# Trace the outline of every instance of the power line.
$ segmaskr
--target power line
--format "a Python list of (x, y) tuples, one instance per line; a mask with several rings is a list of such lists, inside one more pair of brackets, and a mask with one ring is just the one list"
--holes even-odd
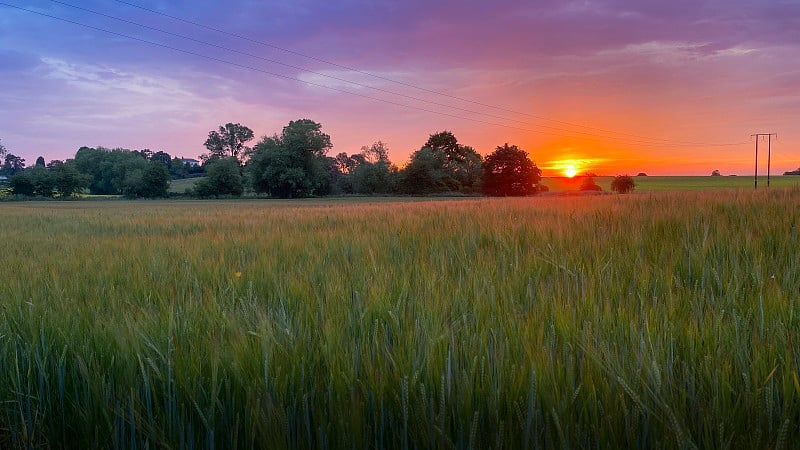
[[(511, 121), (529, 126), (538, 127), (556, 131), (595, 137), (600, 137), (608, 139), (620, 139), (613, 135), (609, 136), (600, 136), (596, 134), (539, 124), (533, 124), (521, 120), (441, 103), (353, 81), (308, 69), (303, 67), (264, 57), (232, 48), (144, 24), (104, 13), (58, 0), (49, 0), (54, 3), (139, 27), (215, 48), (260, 60), (299, 70), (356, 86), (409, 99), (459, 111), (484, 116), (494, 119)], [(625, 141), (641, 144), (658, 145), (670, 144), (677, 145), (695, 145), (710, 146), (714, 144), (691, 142), (677, 142), (654, 138), (638, 137), (634, 140), (626, 139)], [(619, 135), (624, 133), (612, 133)]]
[(453, 118), (534, 133), (548, 133), (500, 123), (496, 123), (482, 120), (419, 107), (354, 92), (294, 77), (265, 70), (251, 66), (234, 62), (157, 42), (113, 31), (45, 13), (6, 3), (0, 1), (0, 6), (4, 6), (71, 24), (106, 33), (139, 42), (206, 59), (244, 69), (252, 70), (264, 74), (334, 91), (389, 104)]
[[(516, 119), (450, 105), (381, 88), (349, 80), (308, 69), (303, 67), (264, 57), (232, 48), (151, 26), (132, 21), (61, 1), (57, 0), (50, 0), (51, 2), (100, 16), (136, 26), (193, 42), (275, 64), (299, 70), (356, 86), (413, 100), (441, 107), (501, 120), (505, 120), (536, 127), (545, 128), (551, 130), (597, 137), (597, 134), (538, 124), (532, 124), (528, 122)], [(652, 139), (637, 139), (636, 143), (657, 144), (667, 144), (671, 142), (650, 142)], [(599, 136), (605, 138), (616, 139), (612, 136)]]
[[(547, 121), (564, 125), (601, 132), (607, 134), (626, 136), (648, 141), (658, 141), (674, 145), (699, 146), (735, 146), (744, 144), (748, 141), (732, 143), (707, 143), (671, 140), (621, 132), (558, 120), (523, 112), (508, 108), (489, 104), (461, 97), (383, 76), (338, 63), (322, 58), (309, 55), (268, 42), (255, 39), (236, 33), (231, 32), (149, 8), (124, 0), (112, 0), (118, 3), (207, 30), (211, 31), (284, 52), (290, 54), (322, 63), (381, 80), (459, 101), (528, 117), (538, 120)], [(471, 112), (471, 111), (449, 106), (445, 107)], [(596, 134), (578, 132), (576, 133), (597, 136)], [(528, 124), (527, 122), (511, 119), (504, 119), (524, 123)], [(477, 113), (496, 118), (498, 117), (482, 113)], [(548, 127), (555, 130), (563, 130), (553, 127)], [(340, 78), (331, 77), (342, 82)], [(440, 104), (428, 101), (433, 104), (440, 105)], [(358, 85), (350, 81), (344, 81)], [(542, 125), (533, 126), (547, 127)]]
[[(312, 60), (350, 71), (385, 81), (412, 88), (426, 92), (477, 105), (491, 108), (522, 115), (531, 115), (526, 113), (479, 102), (445, 93), (440, 91), (429, 89), (362, 70), (317, 57), (308, 55), (267, 42), (254, 39), (241, 35), (172, 15), (136, 4), (122, 0), (113, 0), (113, 1), (188, 24), (211, 31), (230, 36), (297, 56)], [(543, 118), (542, 120), (551, 120)]]
[(795, 164), (799, 158), (795, 155), (791, 155), (784, 152), (773, 149), (772, 148), (772, 153), (776, 155), (778, 158), (780, 162), (788, 164), (789, 161), (794, 161), (793, 164)]
[[(255, 67), (230, 61), (130, 35), (113, 31), (64, 18), (2, 2), (0, 5), (90, 29), (182, 53), (249, 70), (284, 79), (301, 82), (305, 84), (388, 104), (473, 122), (534, 133), (557, 134), (553, 132), (548, 132), (488, 121), (419, 107), (367, 95), (265, 70)], [(741, 143), (721, 144), (697, 143), (681, 143), (668, 141), (660, 142), (644, 142), (635, 140), (601, 136), (589, 133), (565, 129), (544, 125), (531, 125), (537, 127), (566, 133), (586, 135), (613, 139), (618, 141), (658, 147), (669, 147), (693, 145), (698, 146), (726, 146), (741, 145)], [(135, 22), (92, 11), (81, 7), (76, 8), (118, 20), (165, 33), (171, 35), (185, 38), (200, 43), (262, 59), (257, 56), (220, 46), (152, 27), (139, 24)], [(488, 115), (491, 117), (506, 120), (514, 120), (498, 116)], [(56, 3), (74, 7), (63, 2), (52, 0)], [(360, 85), (347, 80), (342, 81)], [(445, 107), (451, 106), (441, 105)]]
[[(525, 124), (530, 123), (507, 117), (493, 115), (473, 110), (453, 106), (376, 87), (353, 81), (316, 71), (303, 67), (264, 57), (250, 53), (183, 35), (159, 28), (146, 25), (137, 22), (96, 11), (57, 0), (50, 0), (51, 2), (80, 10), (104, 17), (162, 33), (171, 36), (176, 37), (200, 44), (268, 62), (290, 68), (300, 70), (305, 72), (356, 86), (402, 97), (408, 99), (432, 104), (436, 106), (454, 109), (461, 111), (490, 117), (503, 120), (507, 120)], [(561, 129), (556, 129), (559, 131), (566, 131)]]

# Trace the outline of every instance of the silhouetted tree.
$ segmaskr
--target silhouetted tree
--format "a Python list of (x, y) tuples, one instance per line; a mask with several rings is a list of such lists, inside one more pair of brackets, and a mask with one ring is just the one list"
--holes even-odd
[(205, 160), (234, 157), (242, 163), (248, 155), (250, 150), (245, 144), (254, 138), (254, 134), (251, 129), (238, 123), (228, 123), (223, 126), (220, 126), (218, 131), (210, 131), (204, 145), (209, 151), (209, 153), (200, 157)]
[(8, 176), (12, 176), (24, 170), (25, 166), (25, 159), (17, 156), (10, 153), (6, 153), (4, 159), (4, 163), (2, 169), (2, 173)]
[(443, 131), (431, 135), (423, 146), (435, 151), (441, 151), (447, 160), (457, 160), (463, 158), (462, 151), (462, 146), (459, 145), (456, 137), (449, 131)]
[(632, 177), (625, 175), (615, 177), (611, 184), (612, 191), (622, 194), (631, 193), (635, 188), (635, 183)]
[(158, 151), (153, 153), (149, 159), (152, 161), (157, 162), (162, 164), (169, 170), (172, 164), (172, 156), (167, 153), (163, 151)]
[(389, 163), (388, 150), (389, 152), (388, 146), (381, 141), (377, 141), (368, 147), (364, 145), (361, 149), (361, 154), (366, 162), (372, 163), (376, 163), (381, 162)]
[(446, 192), (456, 190), (457, 186), (449, 171), (445, 170), (445, 154), (440, 151), (435, 151), (427, 147), (423, 147), (412, 155), (410, 160), (404, 169), (401, 176), (401, 189), (403, 193), (414, 195), (427, 195)]
[(592, 176), (585, 176), (583, 179), (579, 188), (580, 191), (602, 191), (602, 187), (596, 184)]
[(719, 170), (713, 170), (711, 174), (711, 176), (721, 176), (721, 174)]
[(35, 166), (44, 167), (46, 167), (45, 160), (43, 156), (39, 156), (36, 160), (35, 162)]
[(541, 176), (541, 170), (528, 157), (527, 153), (514, 145), (510, 146), (506, 142), (504, 146), (498, 148), (484, 160), (483, 167), (484, 171), (483, 190), (487, 195), (496, 196), (522, 196), (536, 193)]
[(482, 157), (471, 147), (459, 144), (456, 137), (449, 131), (443, 131), (429, 136), (423, 147), (431, 149), (434, 154), (439, 154), (442, 162), (442, 168), (445, 173), (443, 179), (449, 191), (476, 192), (480, 191), (480, 184), (483, 176)]
[(354, 160), (345, 152), (341, 152), (332, 158), (331, 157), (328, 165), (331, 182), (333, 187), (332, 192), (336, 194), (348, 194), (353, 193), (352, 173), (351, 173), (354, 167)]
[(334, 159), (334, 163), (338, 171), (343, 174), (349, 174), (360, 163), (353, 156), (357, 155), (350, 156), (345, 152), (339, 152)]

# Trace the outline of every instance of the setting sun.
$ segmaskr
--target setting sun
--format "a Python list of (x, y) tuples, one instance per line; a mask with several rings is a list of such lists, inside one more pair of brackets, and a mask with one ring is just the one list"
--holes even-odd
[(540, 168), (545, 172), (546, 176), (573, 178), (582, 174), (592, 172), (598, 170), (597, 168), (602, 166), (607, 160), (602, 158), (589, 158), (583, 155), (578, 155), (570, 154), (567, 158), (544, 161)]

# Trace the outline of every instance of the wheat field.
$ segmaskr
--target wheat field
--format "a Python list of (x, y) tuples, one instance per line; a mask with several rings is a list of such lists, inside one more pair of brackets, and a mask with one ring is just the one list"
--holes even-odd
[(7, 448), (643, 448), (785, 448), (800, 439), (800, 383), (798, 379), (800, 312), (800, 189), (786, 189), (507, 199), (240, 201), (97, 201), (0, 203), (0, 309), (0, 447)]

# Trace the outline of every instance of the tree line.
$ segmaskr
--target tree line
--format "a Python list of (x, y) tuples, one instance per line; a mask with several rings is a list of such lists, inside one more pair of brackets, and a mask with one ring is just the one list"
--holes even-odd
[(24, 159), (10, 153), (0, 144), (0, 160), (4, 161), (0, 169), (0, 175), (8, 179), (7, 183), (13, 194), (26, 197), (69, 198), (88, 190), (91, 194), (102, 195), (124, 195), (132, 198), (143, 197), (147, 198), (166, 197), (170, 180), (201, 175), (204, 171), (202, 167), (195, 167), (162, 151), (154, 152), (148, 149), (139, 150), (96, 148), (82, 147), (76, 152), (75, 157), (64, 161), (54, 159), (48, 163), (40, 155), (33, 166), (27, 167)]
[(472, 147), (460, 144), (452, 132), (446, 131), (432, 134), (412, 156), (402, 170), (390, 162), (388, 145), (378, 141), (351, 154), (342, 152), (330, 157), (331, 137), (322, 131), (322, 125), (307, 118), (289, 122), (280, 133), (264, 137), (250, 148), (246, 144), (253, 139), (253, 131), (240, 124), (229, 123), (210, 133), (205, 145), (209, 152), (202, 157), (207, 176), (198, 183), (193, 194), (201, 197), (218, 196), (238, 196), (247, 190), (277, 198), (295, 198), (317, 196), (355, 194), (370, 195), (378, 194), (427, 195), (454, 193), (469, 195), (530, 195), (546, 188), (540, 184), (541, 171), (523, 149), (507, 144), (499, 147), (485, 159)]
[(86, 190), (92, 194), (150, 198), (167, 196), (170, 180), (203, 175), (186, 194), (198, 197), (240, 196), (247, 192), (278, 198), (296, 198), (333, 195), (430, 195), (454, 193), (466, 195), (515, 196), (531, 195), (548, 189), (541, 184), (541, 171), (524, 150), (506, 143), (484, 158), (472, 147), (461, 144), (451, 131), (434, 133), (411, 156), (405, 167), (399, 168), (390, 162), (388, 145), (378, 141), (351, 154), (343, 152), (329, 156), (332, 145), (330, 136), (323, 132), (321, 124), (308, 119), (290, 121), (280, 133), (264, 137), (250, 148), (254, 135), (251, 129), (238, 123), (228, 123), (209, 133), (204, 145), (208, 152), (200, 157), (202, 165), (189, 164), (162, 151), (115, 149), (81, 147), (72, 159), (45, 164), (41, 156), (33, 167), (25, 167), (24, 160), (8, 153), (0, 143), (0, 155), (4, 162), (0, 173), (8, 176), (12, 193), (23, 196), (70, 197)]

